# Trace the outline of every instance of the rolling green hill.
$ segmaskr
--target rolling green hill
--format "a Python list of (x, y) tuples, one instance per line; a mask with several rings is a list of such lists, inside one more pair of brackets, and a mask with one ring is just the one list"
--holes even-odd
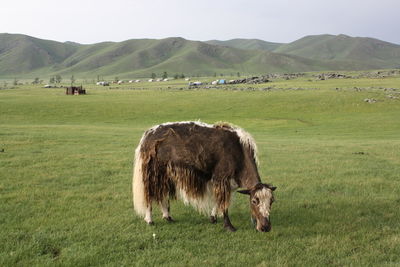
[(233, 39), (225, 41), (215, 40), (206, 41), (208, 44), (224, 46), (237, 48), (241, 49), (252, 50), (260, 50), (273, 51), (275, 50), (280, 46), (284, 44), (280, 43), (269, 42), (257, 39), (244, 39), (236, 38), (238, 39)]
[(317, 35), (315, 36), (307, 36), (291, 43), (279, 46), (274, 52), (276, 52), (298, 56), (317, 60), (332, 61), (340, 61), (351, 62), (354, 64), (369, 66), (373, 68), (396, 68), (400, 67), (400, 45), (394, 44), (371, 38), (351, 37), (344, 35)]
[(9, 74), (14, 74), (29, 73), (35, 70), (52, 66), (56, 64), (61, 63), (77, 51), (80, 45), (71, 43), (63, 43), (47, 40), (39, 39), (25, 35), (15, 34), (0, 34), (0, 75)]
[(370, 38), (355, 38), (342, 35), (336, 36), (328, 35), (308, 36), (289, 44), (271, 43), (254, 39), (235, 39), (228, 41), (212, 41), (206, 42), (192, 41), (177, 37), (173, 37), (159, 40), (155, 39), (134, 39), (121, 42), (104, 42), (95, 44), (85, 45), (69, 42), (60, 42), (45, 40), (18, 34), (0, 34), (0, 77), (6, 78), (21, 77), (31, 77), (41, 75), (78, 75), (82, 77), (109, 76), (117, 75), (122, 78), (135, 77), (148, 77), (152, 72), (160, 74), (165, 71), (172, 75), (176, 73), (190, 75), (232, 74), (238, 72), (246, 75), (270, 72), (289, 72), (331, 70), (355, 70), (385, 68), (394, 68), (400, 66), (400, 46)]

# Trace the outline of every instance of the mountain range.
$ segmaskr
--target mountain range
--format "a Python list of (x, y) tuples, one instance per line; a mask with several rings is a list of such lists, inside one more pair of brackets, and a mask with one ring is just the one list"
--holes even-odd
[(240, 73), (246, 75), (253, 75), (275, 72), (295, 72), (333, 70), (359, 70), (393, 68), (400, 68), (400, 45), (395, 44), (371, 38), (352, 37), (344, 35), (321, 35), (307, 36), (290, 43), (276, 43), (255, 39), (234, 39), (226, 41), (212, 40), (204, 42), (187, 40), (179, 37), (174, 37), (162, 39), (133, 39), (120, 42), (104, 42), (92, 44), (82, 44), (71, 42), (60, 42), (35, 38), (27, 35), (2, 33), (0, 37), (0, 77), (31, 77), (47, 75), (69, 75), (73, 74), (80, 77), (113, 76), (117, 75), (122, 78), (137, 77), (148, 77), (153, 73), (159, 75), (165, 72), (171, 75), (177, 74), (209, 76), (222, 74), (226, 75)]

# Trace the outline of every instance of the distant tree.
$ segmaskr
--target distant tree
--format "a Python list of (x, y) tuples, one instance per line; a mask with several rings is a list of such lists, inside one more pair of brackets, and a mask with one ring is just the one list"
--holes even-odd
[(162, 77), (164, 79), (168, 78), (168, 76), (167, 72), (164, 71)]
[(49, 82), (50, 84), (54, 84), (55, 82), (55, 77), (50, 77)]
[(215, 77), (217, 77), (217, 73), (215, 71), (214, 76)]
[(15, 77), (13, 83), (14, 86), (18, 85), (18, 81)]
[(174, 77), (174, 79), (179, 79), (180, 75), (179, 77), (179, 74), (175, 74)]
[(223, 77), (224, 75), (225, 74), (221, 73), (220, 76)]
[(154, 73), (152, 73), (151, 76), (152, 79), (155, 79), (156, 78), (156, 74)]
[(101, 76), (97, 75), (97, 82), (100, 82), (100, 77)]
[(39, 82), (40, 78), (38, 77), (34, 78), (34, 81), (31, 83), (34, 84), (39, 84)]
[(71, 80), (71, 84), (72, 86), (75, 82), (76, 81), (74, 75), (72, 75), (70, 79)]
[(57, 74), (55, 78), (56, 83), (59, 83), (57, 84), (61, 83), (62, 79), (61, 75)]
[(237, 77), (240, 77), (240, 72), (237, 72)]

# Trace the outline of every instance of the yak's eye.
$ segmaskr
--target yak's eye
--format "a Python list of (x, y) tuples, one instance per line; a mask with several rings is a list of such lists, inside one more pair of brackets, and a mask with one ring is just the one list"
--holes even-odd
[(259, 201), (259, 199), (257, 198), (253, 198), (252, 200), (252, 204), (257, 205), (258, 205)]

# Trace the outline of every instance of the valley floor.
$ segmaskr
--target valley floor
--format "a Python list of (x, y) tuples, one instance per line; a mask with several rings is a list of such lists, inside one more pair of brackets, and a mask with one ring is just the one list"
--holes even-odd
[[(248, 85), (227, 85), (210, 88), (188, 89), (186, 81), (114, 85), (106, 87), (84, 84), (88, 95), (66, 96), (64, 88), (45, 88), (29, 85), (18, 85), (11, 89), (0, 90), (0, 266), (21, 266), (156, 265), (190, 266), (195, 265), (303, 265), (310, 266), (333, 265), (379, 266), (400, 264), (400, 215), (398, 210), (400, 200), (400, 77), (394, 77), (318, 80), (309, 76), (290, 80), (276, 79), (264, 84)], [(133, 153), (143, 131), (153, 125), (168, 121), (199, 120), (209, 123), (227, 121), (242, 127), (253, 135), (259, 148), (260, 170), (263, 180), (278, 187), (271, 217), (273, 230), (268, 234), (256, 232), (251, 224), (247, 196), (236, 195), (230, 212), (232, 222), (239, 230), (234, 233), (225, 232), (221, 221), (216, 225), (209, 224), (207, 218), (179, 202), (172, 203), (172, 214), (176, 220), (172, 225), (162, 221), (160, 212), (156, 209), (155, 226), (150, 227), (133, 214), (131, 190)]]

